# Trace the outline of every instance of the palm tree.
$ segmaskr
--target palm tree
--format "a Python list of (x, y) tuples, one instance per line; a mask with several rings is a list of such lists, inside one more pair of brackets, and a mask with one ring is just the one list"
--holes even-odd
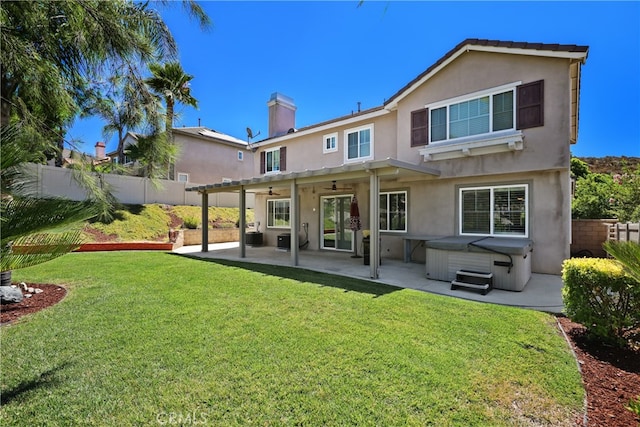
[[(198, 104), (197, 100), (191, 95), (190, 82), (195, 76), (185, 73), (179, 62), (169, 62), (162, 65), (157, 63), (151, 64), (149, 66), (152, 76), (145, 81), (154, 93), (164, 99), (166, 107), (165, 124), (165, 131), (169, 142), (173, 144), (173, 136), (172, 131), (175, 114), (174, 110), (177, 102), (197, 108)], [(174, 179), (173, 171), (170, 171), (170, 179)]]
[(0, 205), (0, 270), (5, 281), (10, 281), (10, 273), (12, 269), (22, 268), (48, 261), (71, 251), (82, 243), (81, 229), (72, 226), (97, 215), (99, 206), (90, 199), (84, 202), (74, 202), (59, 198), (40, 198), (32, 196), (32, 187), (35, 182), (33, 174), (34, 169), (27, 166), (38, 155), (24, 148), (19, 137), (22, 130), (18, 124), (11, 124), (2, 127), (0, 134), (2, 139), (0, 177), (1, 192)]
[[(102, 80), (107, 70), (122, 70), (145, 99), (152, 99), (142, 78), (141, 67), (149, 63), (175, 58), (177, 49), (174, 39), (159, 13), (144, 3), (122, 0), (103, 1), (99, 0), (67, 1), (32, 0), (27, 2), (0, 1), (0, 85), (2, 96), (0, 100), (1, 177), (0, 214), (0, 271), (5, 272), (50, 260), (69, 251), (80, 243), (80, 231), (70, 226), (96, 215), (97, 200), (105, 194), (90, 193), (84, 202), (38, 198), (29, 186), (30, 174), (26, 162), (44, 162), (44, 154), (60, 151), (66, 129), (84, 107), (96, 83)], [(194, 0), (184, 0), (183, 5), (192, 16), (199, 20), (202, 27), (209, 26), (208, 18)], [(99, 187), (95, 180), (89, 180), (90, 184)]]

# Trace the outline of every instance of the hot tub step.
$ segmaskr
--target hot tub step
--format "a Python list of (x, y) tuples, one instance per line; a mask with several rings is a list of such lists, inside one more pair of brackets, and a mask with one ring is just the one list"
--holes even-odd
[(486, 295), (493, 287), (493, 274), (491, 273), (482, 272), (466, 270), (458, 270), (456, 273), (456, 279), (451, 282), (451, 290), (455, 290), (459, 287), (467, 288), (481, 291), (482, 295)]

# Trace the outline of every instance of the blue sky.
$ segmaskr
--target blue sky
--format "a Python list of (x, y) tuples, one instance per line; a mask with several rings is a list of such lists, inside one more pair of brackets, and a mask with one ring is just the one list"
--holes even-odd
[[(246, 140), (246, 127), (251, 127), (259, 140), (268, 134), (267, 100), (276, 91), (293, 98), (297, 107), (296, 126), (303, 127), (351, 113), (360, 101), (362, 109), (378, 106), (467, 37), (517, 41), (587, 45), (590, 49), (586, 64), (582, 67), (579, 134), (578, 143), (571, 148), (575, 156), (640, 156), (640, 2), (426, 2), (366, 1), (358, 8), (358, 1), (306, 2), (220, 2), (206, 1), (201, 3), (215, 25), (206, 33), (176, 5), (159, 9), (177, 41), (183, 68), (195, 77), (192, 82), (192, 93), (199, 101), (199, 109), (178, 107), (179, 117), (175, 126), (204, 126)], [(100, 119), (78, 121), (66, 136), (84, 141), (83, 150), (92, 153), (95, 142), (102, 140)], [(115, 136), (107, 142), (107, 150), (115, 149), (117, 143)]]

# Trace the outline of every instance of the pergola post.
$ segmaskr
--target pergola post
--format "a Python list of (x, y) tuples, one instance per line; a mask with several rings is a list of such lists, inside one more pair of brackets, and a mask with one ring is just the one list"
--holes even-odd
[(379, 276), (380, 248), (379, 245), (380, 241), (379, 232), (379, 187), (380, 181), (376, 170), (375, 169), (371, 171), (370, 180), (370, 211), (369, 215), (370, 229), (370, 264), (370, 277), (376, 280)]
[(205, 190), (202, 193), (202, 208), (201, 212), (202, 232), (202, 241), (201, 252), (208, 252), (208, 194)]
[(299, 266), (299, 222), (300, 216), (299, 212), (298, 191), (298, 186), (295, 179), (291, 183), (290, 217), (291, 227), (291, 237), (290, 241), (291, 247), (291, 262), (293, 266)]
[(243, 185), (242, 187), (241, 185), (239, 193), (239, 238), (240, 258), (246, 258), (246, 191)]

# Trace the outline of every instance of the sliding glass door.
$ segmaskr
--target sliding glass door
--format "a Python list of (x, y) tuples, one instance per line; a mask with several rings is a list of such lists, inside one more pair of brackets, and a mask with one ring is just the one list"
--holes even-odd
[(322, 211), (321, 224), (321, 248), (348, 251), (353, 251), (353, 233), (349, 228), (350, 206), (352, 195), (340, 195), (338, 196), (325, 196), (321, 197), (321, 207)]

